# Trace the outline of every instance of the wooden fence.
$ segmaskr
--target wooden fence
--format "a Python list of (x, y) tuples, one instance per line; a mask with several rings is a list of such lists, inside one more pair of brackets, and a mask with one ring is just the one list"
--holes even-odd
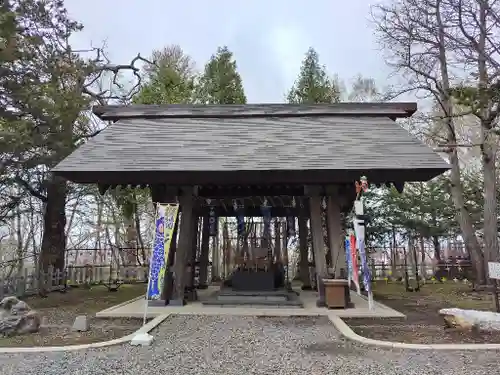
[[(437, 265), (418, 265), (417, 269), (414, 265), (398, 265), (394, 267), (384, 263), (369, 262), (369, 267), (372, 282), (377, 281), (400, 281), (406, 278), (410, 280), (415, 280), (417, 275), (420, 280), (451, 281), (461, 281), (465, 279), (472, 282), (474, 281), (474, 271), (472, 265), (464, 262), (446, 263), (441, 263)], [(311, 285), (316, 286), (316, 272), (311, 262), (309, 269), (309, 273)], [(361, 265), (359, 265), (358, 273), (359, 277), (359, 282), (363, 284), (363, 273)], [(297, 275), (299, 275), (300, 269), (297, 269)]]
[(69, 286), (114, 285), (137, 283), (147, 283), (149, 267), (145, 266), (121, 266), (117, 269), (107, 266), (69, 266), (63, 271), (50, 269), (47, 273), (39, 273), (35, 270), (31, 269), (25, 269), (23, 274), (0, 279), (0, 299), (9, 295), (15, 295), (19, 297), (32, 295), (36, 295), (42, 290), (49, 292), (66, 288)]
[[(40, 275), (35, 269), (25, 269), (22, 275), (12, 276), (8, 278), (0, 279), (0, 300), (4, 297), (10, 295), (15, 295), (20, 297), (39, 294), (42, 289), (48, 292), (64, 289), (68, 287), (100, 285), (106, 285), (110, 287), (123, 284), (146, 283), (149, 275), (149, 266), (121, 266), (117, 269), (107, 265), (89, 265), (87, 266), (68, 266), (64, 272), (57, 270), (50, 270), (46, 273)], [(197, 286), (199, 278), (199, 266), (195, 266), (195, 286)], [(209, 264), (208, 271), (208, 280), (211, 280), (211, 264)]]

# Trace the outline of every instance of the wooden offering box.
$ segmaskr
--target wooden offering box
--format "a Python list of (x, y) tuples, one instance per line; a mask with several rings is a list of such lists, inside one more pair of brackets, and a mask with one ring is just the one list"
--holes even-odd
[(348, 302), (347, 293), (349, 293), (348, 286), (348, 281), (344, 279), (323, 279), (325, 290), (325, 296), (326, 304), (328, 308), (340, 308), (344, 309), (348, 307)]

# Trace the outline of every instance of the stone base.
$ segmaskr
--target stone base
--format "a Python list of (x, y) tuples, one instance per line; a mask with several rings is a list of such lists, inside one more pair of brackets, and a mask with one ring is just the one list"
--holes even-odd
[(134, 336), (131, 341), (130, 344), (134, 346), (150, 346), (153, 340), (153, 336), (148, 334), (149, 333), (141, 333)]
[(181, 307), (186, 305), (186, 301), (183, 299), (173, 299), (168, 301), (168, 306)]
[(316, 306), (319, 307), (326, 307), (325, 288), (325, 286), (323, 282), (323, 279), (320, 278), (317, 283), (318, 299), (316, 302)]
[(191, 288), (186, 288), (184, 293), (184, 297), (187, 302), (193, 302), (198, 300), (198, 296), (196, 288), (192, 287), (193, 288), (189, 287)]
[(159, 299), (157, 300), (148, 300), (148, 307), (162, 307), (166, 305), (166, 301), (164, 300)]
[(303, 304), (298, 297), (297, 293), (293, 292), (291, 293), (284, 289), (272, 291), (239, 291), (227, 288), (225, 288), (216, 293), (208, 300), (203, 302), (204, 305), (231, 306), (259, 306), (292, 308), (290, 307), (302, 308)]
[(319, 307), (326, 307), (326, 303), (324, 299), (318, 298), (318, 300), (316, 302), (316, 306)]
[(256, 290), (261, 291), (274, 291), (276, 288), (275, 277), (275, 273), (271, 270), (264, 271), (264, 270), (251, 271), (241, 270), (236, 270), (231, 277), (231, 286), (234, 290), (243, 291), (252, 291)]
[(208, 289), (208, 285), (206, 284), (201, 284), (197, 286), (197, 289), (203, 290)]

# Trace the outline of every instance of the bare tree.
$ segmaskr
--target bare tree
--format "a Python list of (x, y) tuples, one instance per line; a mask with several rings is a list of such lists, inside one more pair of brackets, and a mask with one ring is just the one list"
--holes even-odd
[[(5, 17), (0, 17), (0, 24), (5, 42), (5, 46), (0, 64), (0, 114), (2, 118), (0, 144), (2, 150), (0, 168), (0, 177), (2, 183), (19, 185), (25, 193), (37, 198), (42, 202), (44, 219), (40, 261), (41, 268), (45, 270), (50, 266), (60, 269), (64, 268), (64, 254), (66, 246), (66, 206), (69, 187), (65, 180), (49, 173), (50, 169), (72, 151), (76, 144), (94, 135), (89, 128), (89, 118), (84, 114), (88, 106), (96, 103), (103, 104), (113, 100), (130, 98), (140, 87), (140, 65), (149, 62), (138, 54), (127, 64), (114, 64), (108, 60), (102, 48), (92, 48), (88, 51), (74, 51), (68, 42), (71, 34), (80, 30), (81, 26), (69, 17), (61, 1), (51, 0), (14, 0), (6, 3), (0, 10)], [(121, 71), (130, 71), (136, 82), (124, 88), (119, 81)], [(96, 83), (109, 78), (109, 85), (118, 89), (97, 89)], [(83, 56), (84, 52), (93, 53), (91, 58)]]
[(444, 32), (460, 63), (471, 74), (451, 92), (459, 103), (466, 106), (479, 121), (479, 143), (483, 172), (484, 194), (484, 249), (485, 261), (500, 260), (498, 244), (497, 191), (496, 160), (498, 145), (498, 119), (500, 112), (500, 99), (499, 95), (500, 83), (500, 2), (496, 0), (443, 0), (449, 14), (449, 27)]
[[(463, 114), (456, 113), (451, 90), (457, 80), (464, 78), (461, 60), (449, 36), (455, 15), (449, 5), (442, 0), (394, 0), (388, 5), (378, 5), (373, 8), (373, 17), (380, 44), (387, 54), (387, 63), (403, 78), (403, 87), (396, 93), (414, 92), (426, 98), (430, 98), (438, 104), (443, 115), (439, 120), (445, 130), (445, 140), (447, 145), (457, 145), (455, 118)], [(478, 280), (484, 282), (486, 278), (484, 256), (474, 231), (468, 210), (465, 204), (460, 165), (456, 147), (448, 147), (446, 150), (451, 167), (450, 176), (452, 198), (457, 211), (457, 217), (465, 243), (474, 261)]]

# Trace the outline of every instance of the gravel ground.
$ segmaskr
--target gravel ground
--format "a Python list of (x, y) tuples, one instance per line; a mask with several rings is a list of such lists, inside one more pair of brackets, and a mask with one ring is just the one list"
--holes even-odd
[(359, 373), (381, 375), (455, 375), (462, 372), (471, 375), (498, 374), (498, 352), (439, 352), (390, 350), (363, 346), (343, 340), (326, 318), (262, 318), (183, 316), (175, 316), (166, 321), (154, 332), (155, 342), (151, 347), (138, 348), (127, 345), (95, 350), (61, 353), (0, 355), (1, 375), (19, 374), (28, 375), (48, 374), (97, 375), (132, 374), (136, 375), (147, 374), (223, 375), (270, 374), (342, 374)]
[(41, 326), (38, 333), (8, 337), (0, 337), (0, 347), (21, 347), (44, 346), (58, 346), (84, 344), (105, 341), (129, 335), (139, 329), (143, 323), (142, 319), (105, 319), (89, 318), (90, 329), (85, 332), (72, 332), (72, 325), (62, 324), (52, 324)]

